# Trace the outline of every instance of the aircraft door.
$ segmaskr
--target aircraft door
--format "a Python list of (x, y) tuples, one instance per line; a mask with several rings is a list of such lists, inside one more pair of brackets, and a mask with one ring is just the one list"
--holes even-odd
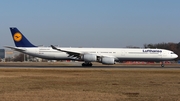
[(39, 54), (39, 49), (38, 47), (35, 51), (35, 53)]
[(166, 58), (167, 56), (167, 54), (165, 53), (161, 53), (161, 58)]
[(121, 55), (123, 58), (126, 54), (126, 52), (125, 51), (121, 51)]

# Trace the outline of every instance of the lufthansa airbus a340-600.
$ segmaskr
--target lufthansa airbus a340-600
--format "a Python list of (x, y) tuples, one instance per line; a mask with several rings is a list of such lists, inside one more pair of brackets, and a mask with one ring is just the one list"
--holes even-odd
[(112, 65), (120, 61), (157, 61), (162, 63), (161, 66), (164, 67), (164, 61), (167, 61), (172, 60), (178, 57), (173, 51), (162, 49), (149, 49), (143, 48), (145, 49), (123, 48), (82, 48), (56, 47), (52, 45), (50, 46), (52, 47), (39, 47), (32, 44), (17, 28), (13, 27), (11, 27), (10, 30), (12, 34), (13, 39), (16, 46), (17, 47), (7, 46), (4, 47), (12, 49), (16, 51), (17, 51), (33, 56), (46, 59), (57, 60), (69, 60), (84, 61), (84, 63), (82, 63), (82, 66), (92, 66), (92, 62), (99, 62), (103, 64), (110, 65)]

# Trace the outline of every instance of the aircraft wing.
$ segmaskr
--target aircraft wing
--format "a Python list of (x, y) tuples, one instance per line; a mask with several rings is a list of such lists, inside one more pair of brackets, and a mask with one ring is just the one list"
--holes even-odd
[[(59, 49), (56, 47), (55, 46), (51, 45), (52, 49), (63, 52), (65, 52), (70, 55), (67, 57), (72, 57), (70, 56), (75, 57), (80, 57), (81, 55), (86, 54), (86, 53), (78, 51), (71, 51)], [(116, 60), (118, 60), (118, 58), (113, 56), (105, 55), (100, 55), (100, 54), (96, 56), (101, 57), (111, 57), (115, 59)]]
[(27, 50), (24, 49), (15, 47), (8, 46), (4, 46), (4, 47), (12, 49), (16, 51), (22, 52)]
[(70, 51), (59, 49), (56, 47), (52, 45), (51, 44), (52, 49), (63, 52), (67, 52), (65, 53), (69, 54), (69, 57), (73, 56), (74, 57), (79, 57), (82, 53), (83, 55), (83, 53), (75, 51)]

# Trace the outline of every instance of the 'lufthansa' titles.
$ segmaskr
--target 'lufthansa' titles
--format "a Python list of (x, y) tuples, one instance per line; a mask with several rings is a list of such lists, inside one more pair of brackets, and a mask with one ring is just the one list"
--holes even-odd
[(149, 49), (145, 49), (141, 51), (146, 52), (150, 52), (155, 53), (153, 52), (160, 53), (162, 52), (162, 50), (155, 50)]

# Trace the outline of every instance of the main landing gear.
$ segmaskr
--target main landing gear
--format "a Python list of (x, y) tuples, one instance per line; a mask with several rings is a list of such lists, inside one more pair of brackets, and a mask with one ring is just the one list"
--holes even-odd
[(89, 62), (82, 63), (82, 66), (85, 67), (91, 67), (92, 65), (92, 63), (90, 62)]

